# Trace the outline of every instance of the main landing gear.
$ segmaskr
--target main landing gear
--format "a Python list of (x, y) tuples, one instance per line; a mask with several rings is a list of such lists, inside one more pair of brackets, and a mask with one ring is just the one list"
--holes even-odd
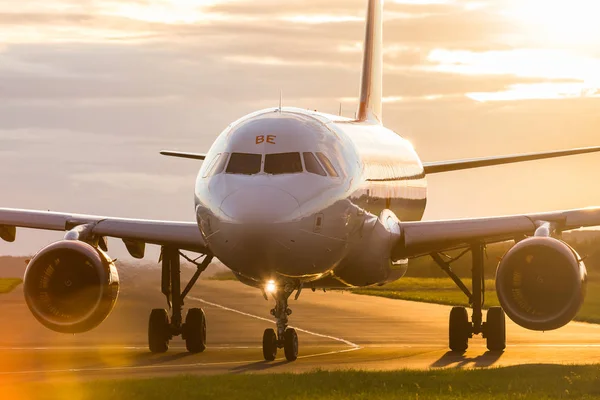
[[(488, 308), (486, 322), (483, 322), (482, 313), (485, 297), (484, 262), (484, 245), (478, 242), (454, 259), (447, 261), (437, 253), (430, 254), (434, 260), (467, 296), (473, 311), (470, 322), (466, 307), (453, 307), (450, 313), (449, 324), (449, 348), (455, 352), (463, 352), (467, 350), (469, 338), (481, 333), (486, 340), (488, 351), (503, 351), (506, 346), (505, 314), (501, 307)], [(471, 250), (472, 256), (472, 293), (450, 268), (450, 264)]]
[[(277, 332), (271, 328), (265, 330), (263, 336), (263, 353), (265, 360), (270, 361), (275, 360), (278, 349), (283, 348), (285, 356), (288, 361), (295, 361), (298, 356), (298, 337), (295, 329), (288, 327), (288, 316), (292, 314), (292, 310), (288, 308), (288, 299), (294, 289), (289, 284), (282, 288), (275, 288), (272, 295), (276, 302), (275, 308), (271, 309), (271, 314), (276, 318)], [(299, 289), (296, 298), (297, 300), (300, 290)]]
[(193, 308), (188, 310), (184, 324), (182, 320), (182, 311), (185, 298), (201, 274), (212, 260), (212, 256), (207, 255), (201, 263), (196, 263), (192, 260), (188, 259), (196, 264), (198, 269), (182, 292), (180, 285), (180, 252), (177, 248), (163, 247), (162, 252), (162, 275), (161, 286), (162, 292), (166, 297), (171, 314), (170, 319), (166, 309), (153, 309), (150, 315), (148, 329), (148, 338), (149, 348), (152, 353), (165, 353), (168, 349), (169, 341), (180, 334), (185, 341), (187, 350), (191, 353), (200, 353), (206, 349), (206, 320), (204, 312), (201, 308)]

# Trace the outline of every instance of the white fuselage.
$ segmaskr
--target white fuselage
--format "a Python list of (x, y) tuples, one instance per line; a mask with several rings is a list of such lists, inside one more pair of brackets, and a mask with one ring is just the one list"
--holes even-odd
[[(400, 235), (398, 221), (420, 220), (426, 205), (426, 182), (421, 162), (410, 143), (383, 126), (300, 109), (284, 108), (263, 110), (246, 116), (227, 127), (214, 142), (198, 175), (195, 192), (197, 222), (209, 249), (245, 283), (258, 286), (269, 280), (292, 280), (314, 287), (364, 286), (396, 279), (405, 271), (406, 263), (392, 263), (388, 256), (394, 237)], [(389, 240), (381, 240), (382, 236), (389, 236)]]

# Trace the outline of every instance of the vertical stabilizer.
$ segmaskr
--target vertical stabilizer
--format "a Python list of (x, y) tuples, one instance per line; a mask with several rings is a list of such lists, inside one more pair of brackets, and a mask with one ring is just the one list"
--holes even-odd
[(358, 115), (358, 120), (363, 121), (370, 121), (382, 123), (382, 24), (383, 0), (368, 0), (368, 6), (362, 73), (360, 91)]

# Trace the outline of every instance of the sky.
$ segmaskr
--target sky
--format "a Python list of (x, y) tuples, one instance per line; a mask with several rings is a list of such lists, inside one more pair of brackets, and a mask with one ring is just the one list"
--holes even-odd
[[(198, 161), (164, 158), (157, 153), (165, 149), (206, 153), (215, 137), (232, 121), (254, 110), (277, 105), (282, 90), (284, 104), (336, 113), (341, 102), (344, 115), (353, 117), (357, 102), (366, 0), (46, 0), (0, 1), (0, 158), (1, 206), (140, 218), (193, 220), (193, 188)], [(384, 50), (384, 124), (411, 141), (424, 162), (600, 145), (600, 24), (596, 24), (600, 5), (590, 0), (388, 0), (385, 5)], [(425, 219), (435, 219), (497, 215), (600, 205), (600, 190), (597, 177), (600, 154), (429, 176), (429, 201)], [(15, 244), (0, 243), (0, 254), (32, 254), (43, 245), (61, 238), (63, 234), (20, 230)], [(110, 253), (125, 257), (124, 246), (113, 240)]]

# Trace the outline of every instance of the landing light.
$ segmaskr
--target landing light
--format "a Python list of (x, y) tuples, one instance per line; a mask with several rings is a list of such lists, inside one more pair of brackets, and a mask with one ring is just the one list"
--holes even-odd
[(268, 293), (274, 293), (276, 290), (276, 285), (274, 281), (272, 280), (270, 280), (266, 283), (265, 290)]

